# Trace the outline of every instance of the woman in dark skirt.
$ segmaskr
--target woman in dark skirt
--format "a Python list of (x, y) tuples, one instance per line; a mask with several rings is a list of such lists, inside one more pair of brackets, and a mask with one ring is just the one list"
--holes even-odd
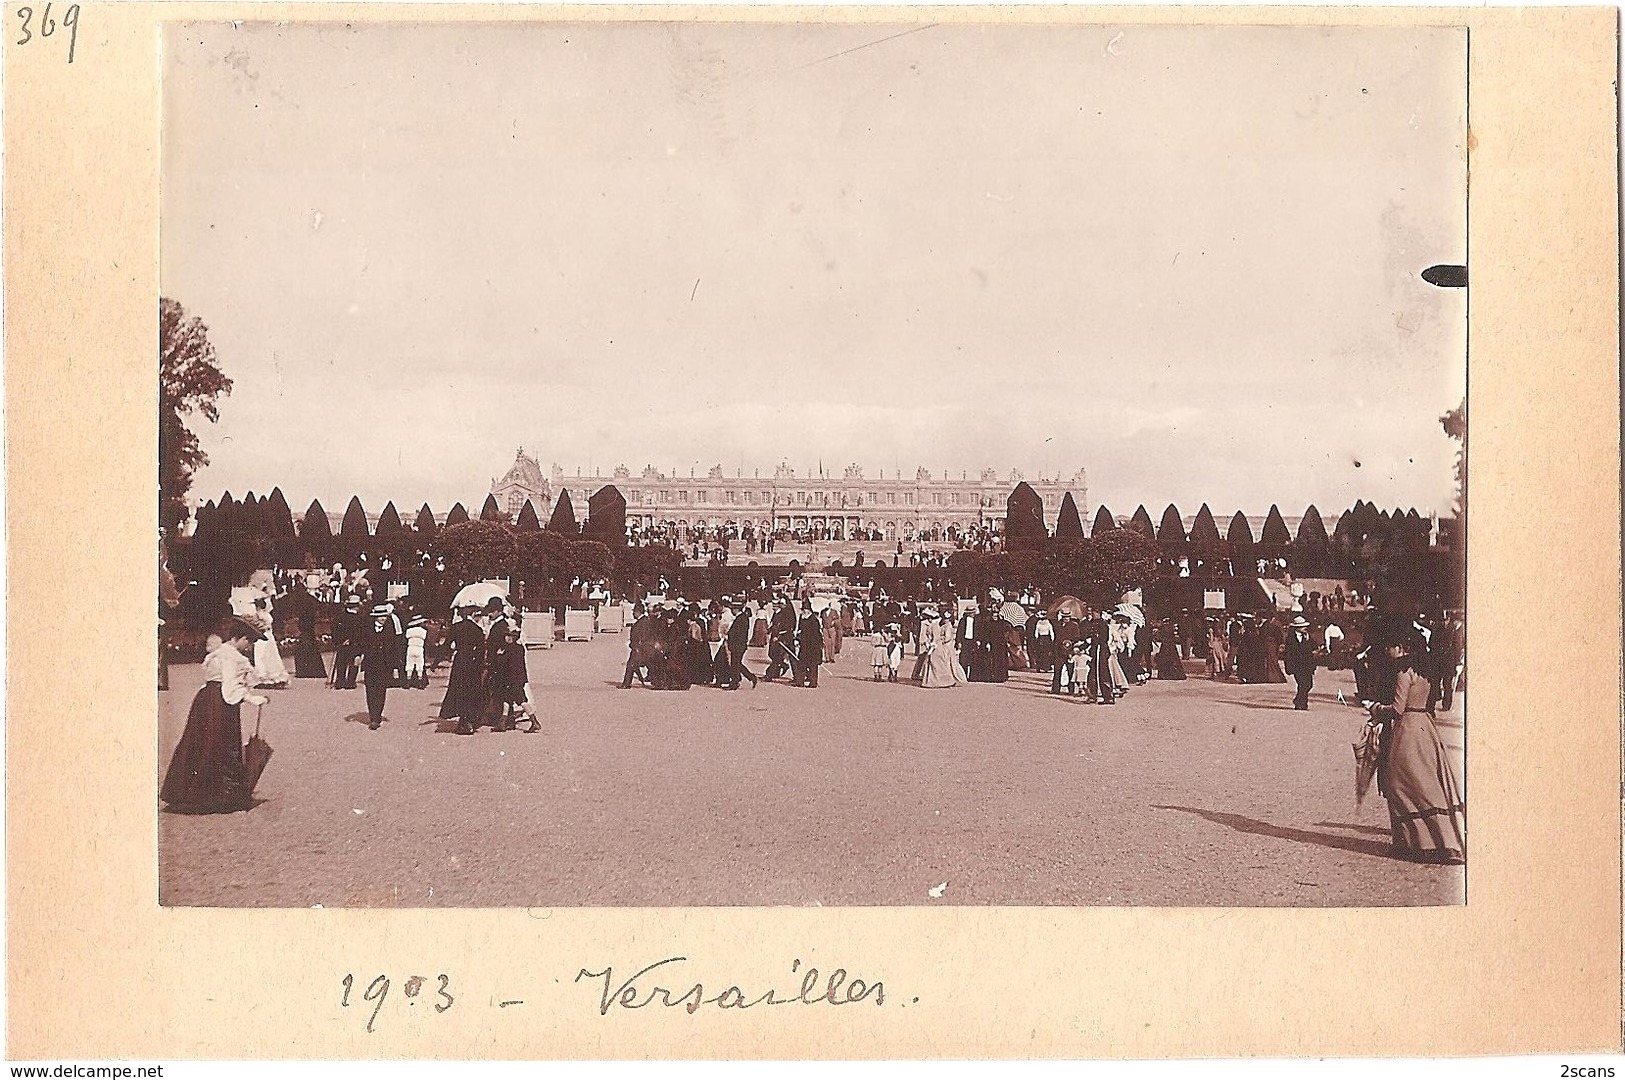
[(1156, 675), (1158, 680), (1184, 680), (1186, 675), (1175, 638), (1176, 630), (1172, 623), (1165, 622), (1159, 627), (1156, 657)]
[(472, 734), (475, 725), (481, 721), (485, 705), (484, 682), (484, 660), (486, 649), (486, 632), (473, 617), (473, 609), (460, 609), (457, 620), (452, 624), (448, 636), (453, 655), (447, 687), (439, 715), (441, 719), (457, 719), (459, 734)]
[(204, 659), (204, 684), (192, 702), (184, 731), (174, 752), (161, 787), (161, 799), (174, 812), (201, 814), (226, 813), (249, 808), (251, 793), (243, 769), (240, 703), (263, 705), (267, 699), (253, 693), (254, 667), (242, 653), (261, 635), (242, 621), (231, 620), (218, 632), (224, 642)]
[(327, 673), (317, 632), (317, 618), (319, 606), (315, 598), (305, 587), (302, 581), (296, 581), (289, 598), (289, 604), (297, 618), (299, 629), (299, 642), (295, 657), (295, 678), (327, 679)]

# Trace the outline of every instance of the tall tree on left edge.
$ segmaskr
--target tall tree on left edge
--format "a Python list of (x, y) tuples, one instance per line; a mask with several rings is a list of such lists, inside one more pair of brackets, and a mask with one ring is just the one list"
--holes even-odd
[(187, 421), (195, 414), (212, 423), (218, 420), (217, 399), (231, 393), (233, 381), (221, 372), (207, 328), (199, 317), (189, 315), (177, 301), (160, 298), (158, 455), (159, 469), (159, 525), (172, 534), (188, 516), (187, 499), (195, 473), (209, 461)]

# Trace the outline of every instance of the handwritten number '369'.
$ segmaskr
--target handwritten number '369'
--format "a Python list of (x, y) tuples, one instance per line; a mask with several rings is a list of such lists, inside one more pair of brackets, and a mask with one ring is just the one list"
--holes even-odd
[[(72, 64), (76, 45), (78, 21), (80, 8), (76, 2), (67, 8), (61, 19), (61, 26), (69, 29), (69, 43), (67, 61)], [(24, 6), (17, 9), (16, 13), (21, 22), (22, 37), (15, 43), (20, 46), (28, 44), (36, 35), (32, 23), (35, 13), (32, 7)], [(58, 25), (51, 15), (52, 3), (47, 3), (41, 11), (37, 37), (48, 38), (56, 32)]]
[[(387, 976), (379, 975), (370, 982), (362, 993), (362, 1000), (373, 1003), (373, 1008), (367, 1023), (367, 1030), (370, 1034), (374, 1029), (374, 1023), (390, 991), (391, 983)], [(445, 1000), (434, 1002), (435, 1012), (444, 1013), (454, 1004), (455, 998), (448, 992), (449, 976), (440, 973), (437, 977), (439, 985), (437, 996)], [(414, 975), (406, 980), (402, 991), (407, 998), (416, 999), (425, 981), (425, 977)], [(353, 974), (346, 974), (342, 980), (344, 990), (341, 1000), (341, 1007), (348, 1007), (355, 980)]]

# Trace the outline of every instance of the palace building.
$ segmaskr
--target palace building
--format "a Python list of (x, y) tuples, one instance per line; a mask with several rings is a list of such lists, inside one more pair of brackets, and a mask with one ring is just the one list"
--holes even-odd
[(556, 463), (545, 474), (538, 461), (520, 448), (510, 469), (489, 488), (498, 505), (516, 518), (528, 500), (544, 524), (561, 494), (567, 491), (577, 518), (585, 516), (589, 496), (606, 485), (614, 485), (625, 498), (628, 526), (712, 527), (750, 524), (760, 528), (813, 530), (832, 539), (844, 539), (857, 529), (879, 530), (889, 539), (911, 539), (921, 535), (943, 536), (1003, 521), (1008, 495), (1024, 479), (1043, 499), (1046, 526), (1053, 531), (1063, 496), (1070, 491), (1085, 522), (1088, 518), (1086, 479), (1082, 468), (1066, 481), (1054, 477), (1030, 479), (1014, 469), (1002, 478), (991, 467), (955, 478), (918, 467), (911, 476), (889, 475), (883, 468), (870, 477), (861, 465), (848, 465), (839, 476), (816, 474), (802, 476), (783, 462), (769, 476), (728, 474), (716, 464), (703, 475), (678, 476), (647, 465), (637, 475), (621, 464), (608, 475), (567, 474)]

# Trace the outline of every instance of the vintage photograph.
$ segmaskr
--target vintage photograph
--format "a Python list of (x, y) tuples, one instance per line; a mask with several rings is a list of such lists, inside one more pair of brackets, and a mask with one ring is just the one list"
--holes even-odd
[(1180, 906), (1360, 907), (1466, 903), (1467, 30), (1449, 27), (700, 22), (294, 24), (170, 23), (163, 32), (160, 237), (157, 846), (160, 903), (195, 907)]

